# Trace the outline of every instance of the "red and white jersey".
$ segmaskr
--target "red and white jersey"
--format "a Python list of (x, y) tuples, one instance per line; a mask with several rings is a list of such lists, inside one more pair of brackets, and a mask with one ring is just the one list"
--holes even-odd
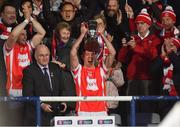
[[(107, 70), (104, 64), (103, 65), (102, 67), (98, 67), (92, 68), (83, 67), (80, 63), (76, 69), (72, 71), (73, 76), (76, 86), (76, 92), (78, 96), (106, 96), (105, 93), (106, 93), (105, 86), (105, 81), (107, 73)], [(106, 104), (106, 102), (104, 101), (94, 101), (90, 102), (77, 102), (76, 107), (76, 111), (78, 112), (82, 111), (83, 112), (98, 112), (107, 111)]]
[(7, 81), (6, 86), (7, 92), (9, 96), (22, 96), (22, 83), (23, 73), (23, 69), (29, 65), (31, 61), (31, 52), (32, 48), (28, 41), (25, 45), (20, 45), (17, 43), (16, 42), (13, 48), (9, 50), (6, 45), (6, 42), (3, 48), (5, 63), (6, 63), (7, 75)]

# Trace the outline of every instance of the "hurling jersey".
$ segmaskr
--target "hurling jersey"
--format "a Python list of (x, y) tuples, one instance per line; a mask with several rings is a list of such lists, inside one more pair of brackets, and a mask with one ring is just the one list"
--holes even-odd
[(9, 96), (22, 96), (22, 83), (23, 73), (23, 69), (29, 65), (31, 61), (31, 52), (32, 48), (30, 44), (28, 42), (24, 45), (21, 45), (17, 43), (16, 42), (14, 46), (11, 50), (7, 49), (6, 44), (5, 44), (3, 49), (7, 72), (7, 81), (6, 86), (7, 92)]
[[(103, 67), (99, 67), (91, 68), (83, 67), (83, 66), (79, 64), (77, 68), (74, 70), (72, 72), (76, 86), (76, 92), (78, 96), (105, 96), (105, 80), (107, 72), (107, 70), (104, 64), (103, 63)], [(82, 111), (85, 112), (98, 112), (107, 111), (106, 104), (106, 102), (104, 101), (97, 101), (85, 102), (81, 101), (83, 102), (77, 102), (76, 107), (76, 111), (78, 112)]]

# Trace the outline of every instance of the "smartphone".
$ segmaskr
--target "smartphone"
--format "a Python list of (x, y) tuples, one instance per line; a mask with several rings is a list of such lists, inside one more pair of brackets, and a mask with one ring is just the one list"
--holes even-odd
[(128, 41), (132, 40), (131, 34), (127, 32), (125, 34), (126, 42), (130, 42)]

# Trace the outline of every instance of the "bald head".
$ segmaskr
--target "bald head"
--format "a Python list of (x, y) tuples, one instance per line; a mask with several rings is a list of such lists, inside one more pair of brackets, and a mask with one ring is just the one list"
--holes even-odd
[(38, 45), (35, 50), (35, 58), (38, 64), (39, 64), (43, 66), (44, 66), (48, 65), (50, 57), (50, 52), (47, 46), (46, 46), (42, 44), (43, 45)]

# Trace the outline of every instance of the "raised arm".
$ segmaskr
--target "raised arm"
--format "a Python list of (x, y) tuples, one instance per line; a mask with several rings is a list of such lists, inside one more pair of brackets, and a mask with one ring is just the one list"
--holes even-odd
[(109, 51), (109, 53), (106, 59), (105, 58), (105, 62), (104, 62), (108, 70), (110, 68), (113, 62), (116, 52), (111, 42), (112, 42), (113, 39), (114, 38), (109, 35), (107, 37), (103, 34), (104, 32), (103, 33), (104, 29), (104, 28), (100, 26), (100, 28), (99, 26), (97, 30), (98, 32), (101, 36), (105, 42), (106, 45)]
[(10, 34), (5, 44), (6, 44), (6, 48), (11, 49), (12, 49), (18, 38), (23, 29), (24, 29), (29, 22), (29, 19), (25, 19), (25, 20), (14, 28)]
[(31, 20), (33, 27), (37, 33), (33, 36), (32, 41), (34, 47), (36, 47), (39, 43), (40, 45), (40, 43), (44, 37), (46, 33), (46, 32), (40, 23), (36, 20), (31, 17)]
[(29, 22), (30, 20), (31, 12), (26, 4), (24, 7), (23, 5), (23, 14), (25, 18), (25, 20), (14, 28), (10, 34), (6, 42), (6, 48), (10, 49), (13, 48), (13, 47), (22, 31), (23, 29), (24, 31), (24, 29)]
[[(40, 43), (45, 35), (46, 32), (42, 26), (37, 20), (32, 18), (31, 15), (32, 15), (32, 11), (30, 8), (29, 9), (27, 4), (24, 4), (23, 7), (23, 13), (25, 18), (28, 16), (29, 18), (35, 31), (38, 32), (32, 37), (31, 42), (32, 40), (32, 46), (35, 47)], [(31, 16), (29, 17), (28, 14), (29, 15)]]
[(86, 28), (84, 23), (82, 23), (81, 26), (81, 34), (80, 35), (73, 45), (71, 49), (70, 56), (70, 62), (71, 70), (73, 70), (78, 66), (79, 62), (77, 53), (79, 48), (80, 44), (82, 41), (88, 30), (87, 28)]
[(107, 69), (111, 68), (111, 66), (114, 60), (116, 53), (116, 52), (111, 42), (112, 40), (113, 39), (110, 40), (106, 38), (104, 34), (101, 34), (101, 36), (102, 36), (109, 51), (109, 53), (106, 59), (105, 60), (105, 64), (107, 68)]

